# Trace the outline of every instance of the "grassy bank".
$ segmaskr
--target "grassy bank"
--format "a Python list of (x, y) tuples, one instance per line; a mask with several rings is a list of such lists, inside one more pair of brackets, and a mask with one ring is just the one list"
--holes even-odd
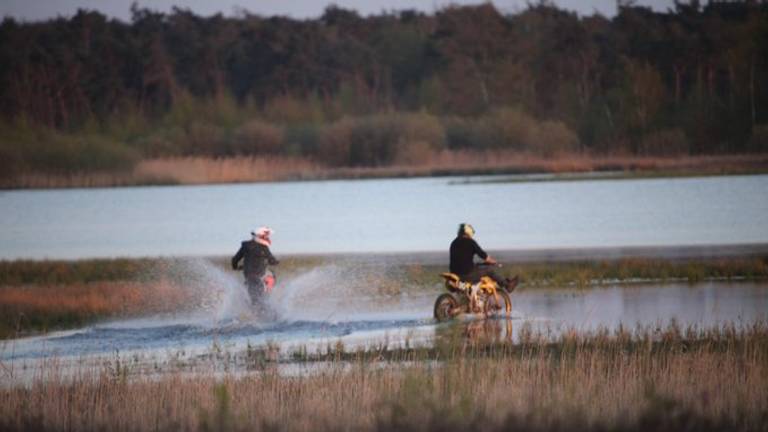
[[(768, 173), (768, 155), (734, 155), (683, 157), (591, 157), (580, 155), (560, 155), (548, 158), (508, 151), (464, 151), (443, 150), (432, 152), (420, 162), (373, 167), (334, 167), (310, 158), (278, 156), (249, 157), (245, 156), (223, 157), (178, 157), (140, 160), (132, 169), (113, 172), (86, 172), (58, 173), (26, 172), (10, 177), (0, 178), (0, 188), (12, 189), (23, 188), (109, 187), (114, 186), (203, 184), (341, 179), (395, 178), (456, 175), (583, 174), (577, 177), (559, 176), (555, 179), (585, 180), (596, 179), (666, 178), (722, 175), (761, 174)], [(595, 173), (613, 172), (612, 178)]]
[(558, 341), (529, 338), (518, 344), (485, 344), (455, 345), (436, 359), (416, 350), (401, 351), (385, 360), (363, 354), (343, 360), (329, 358), (323, 367), (285, 376), (274, 363), (257, 363), (251, 373), (218, 375), (203, 373), (191, 376), (173, 373), (159, 377), (121, 372), (110, 366), (87, 368), (66, 379), (56, 361), (46, 362), (30, 387), (0, 389), (0, 430), (117, 430), (367, 430), (390, 431), (431, 430), (452, 431), (476, 429), (490, 431), (518, 429), (543, 431), (590, 430), (668, 431), (689, 430), (714, 431), (726, 430), (765, 431), (768, 418), (768, 329), (759, 324), (744, 328), (729, 327), (707, 330), (682, 332), (676, 328), (633, 335), (626, 332), (563, 335)]
[[(221, 282), (211, 275), (211, 270), (228, 273), (238, 280), (240, 276), (228, 268), (227, 258), (207, 259), (133, 259), (65, 261), (26, 261), (0, 262), (0, 339), (37, 332), (77, 327), (105, 318), (180, 311), (198, 306), (201, 301), (214, 301), (211, 296)], [(561, 288), (582, 289), (606, 284), (683, 282), (694, 283), (710, 280), (740, 281), (768, 279), (768, 256), (679, 260), (647, 259), (628, 259), (592, 261), (509, 263), (499, 270), (505, 276), (519, 275), (522, 282), (519, 289)], [(441, 280), (438, 275), (445, 270), (444, 266), (411, 264), (393, 265), (385, 263), (350, 263), (349, 275), (344, 277), (345, 264), (326, 257), (288, 257), (283, 259), (278, 270), (280, 280), (287, 280), (313, 268), (327, 264), (335, 264), (342, 277), (361, 279), (372, 294), (393, 295), (427, 290), (437, 292), (441, 289)]]

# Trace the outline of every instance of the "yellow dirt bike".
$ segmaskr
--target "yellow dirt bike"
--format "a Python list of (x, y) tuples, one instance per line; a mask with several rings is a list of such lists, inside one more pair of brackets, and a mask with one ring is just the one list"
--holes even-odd
[(441, 274), (448, 292), (438, 296), (434, 306), (434, 316), (436, 320), (443, 321), (451, 319), (463, 314), (481, 314), (487, 317), (494, 315), (509, 315), (511, 311), (511, 301), (509, 293), (514, 290), (517, 283), (517, 278), (513, 279), (508, 287), (501, 287), (498, 283), (488, 276), (482, 276), (479, 281), (474, 284), (460, 279), (458, 275), (446, 272)]

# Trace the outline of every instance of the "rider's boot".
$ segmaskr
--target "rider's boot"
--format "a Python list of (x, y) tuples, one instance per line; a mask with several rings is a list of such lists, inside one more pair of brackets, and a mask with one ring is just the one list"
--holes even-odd
[(505, 287), (507, 291), (507, 292), (511, 293), (515, 289), (519, 282), (519, 277), (520, 276), (516, 275), (512, 278), (505, 278), (505, 283), (506, 281)]

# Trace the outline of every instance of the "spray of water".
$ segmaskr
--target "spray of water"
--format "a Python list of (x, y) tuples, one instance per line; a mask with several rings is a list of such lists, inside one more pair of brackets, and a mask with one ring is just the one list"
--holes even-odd
[[(192, 273), (201, 276), (206, 286), (210, 287), (212, 296), (208, 298), (204, 310), (210, 313), (219, 322), (240, 317), (250, 312), (250, 299), (242, 279), (232, 272), (228, 272), (206, 260), (197, 259), (189, 262), (189, 268)], [(212, 298), (215, 302), (209, 302)]]
[[(395, 319), (398, 313), (407, 309), (414, 310), (412, 299), (407, 296), (381, 296), (382, 283), (399, 284), (397, 268), (382, 262), (360, 264), (355, 261), (340, 261), (332, 264), (322, 265), (283, 277), (278, 274), (278, 283), (267, 300), (276, 313), (278, 321), (307, 321), (335, 323), (356, 320)], [(156, 268), (148, 269), (145, 276), (148, 280), (166, 279), (185, 292), (185, 303), (175, 305), (166, 305), (172, 312), (157, 316), (151, 316), (109, 323), (101, 326), (112, 328), (143, 328), (182, 325), (212, 328), (227, 326), (234, 322), (258, 326), (274, 323), (274, 315), (262, 316), (250, 305), (250, 298), (240, 272), (235, 272), (203, 258), (171, 259)]]
[(369, 263), (362, 264), (353, 260), (315, 267), (279, 283), (272, 294), (271, 303), (283, 320), (300, 320), (329, 322), (333, 323), (342, 321), (376, 319), (411, 308), (413, 299), (400, 292), (388, 295), (383, 292), (387, 285), (394, 286), (396, 292), (405, 283), (393, 266), (383, 262)]
[(325, 265), (310, 269), (278, 284), (270, 299), (271, 303), (281, 318), (291, 320), (327, 321), (336, 311), (329, 307), (328, 300), (333, 291), (332, 287), (342, 287), (344, 282), (343, 272), (342, 268), (336, 265)]
[(147, 280), (165, 280), (184, 292), (184, 301), (179, 304), (168, 304), (163, 307), (170, 311), (162, 315), (109, 323), (101, 327), (120, 328), (158, 327), (176, 325), (187, 325), (205, 327), (216, 327), (221, 322), (238, 318), (250, 312), (250, 300), (240, 274), (226, 270), (208, 260), (198, 258), (168, 260), (152, 268), (146, 269), (144, 276)]

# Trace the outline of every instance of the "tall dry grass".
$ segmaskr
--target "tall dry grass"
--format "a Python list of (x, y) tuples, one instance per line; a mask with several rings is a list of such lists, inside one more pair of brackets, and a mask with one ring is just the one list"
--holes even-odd
[(336, 362), (295, 375), (284, 375), (270, 365), (243, 375), (208, 375), (130, 376), (106, 367), (82, 371), (70, 379), (63, 379), (54, 362), (48, 364), (31, 386), (0, 389), (0, 429), (7, 430), (370, 430), (574, 430), (765, 430), (768, 417), (768, 332), (762, 324), (747, 328), (725, 328), (708, 334), (684, 335), (674, 330), (635, 338), (628, 333), (563, 336), (555, 345), (530, 340), (521, 346), (503, 346), (497, 349), (453, 350), (454, 354), (435, 361), (416, 360), (389, 363), (372, 360)]
[(101, 318), (177, 311), (186, 304), (195, 301), (192, 291), (168, 280), (158, 280), (150, 282), (106, 281), (63, 285), (28, 285), (0, 287), (0, 339), (36, 332), (80, 326)]
[(193, 157), (146, 160), (139, 163), (135, 169), (134, 174), (137, 178), (158, 182), (169, 182), (181, 184), (195, 184), (249, 182), (269, 181), (299, 179), (311, 176), (320, 169), (318, 165), (306, 159), (277, 156), (268, 157), (249, 157), (215, 158)]
[(282, 156), (249, 157), (245, 156), (225, 157), (188, 157), (145, 159), (137, 163), (133, 171), (120, 173), (103, 172), (60, 174), (22, 173), (10, 178), (0, 178), (0, 188), (51, 188), (173, 184), (199, 184), (331, 179), (406, 177), (445, 175), (550, 173), (579, 173), (603, 171), (622, 171), (631, 176), (655, 175), (672, 176), (765, 173), (768, 169), (768, 154), (705, 156), (664, 157), (611, 156), (597, 157), (579, 153), (560, 154), (555, 157), (546, 157), (510, 150), (491, 150), (481, 151), (436, 149), (426, 141), (414, 140), (395, 157), (390, 164), (374, 167), (332, 167), (310, 158)]

